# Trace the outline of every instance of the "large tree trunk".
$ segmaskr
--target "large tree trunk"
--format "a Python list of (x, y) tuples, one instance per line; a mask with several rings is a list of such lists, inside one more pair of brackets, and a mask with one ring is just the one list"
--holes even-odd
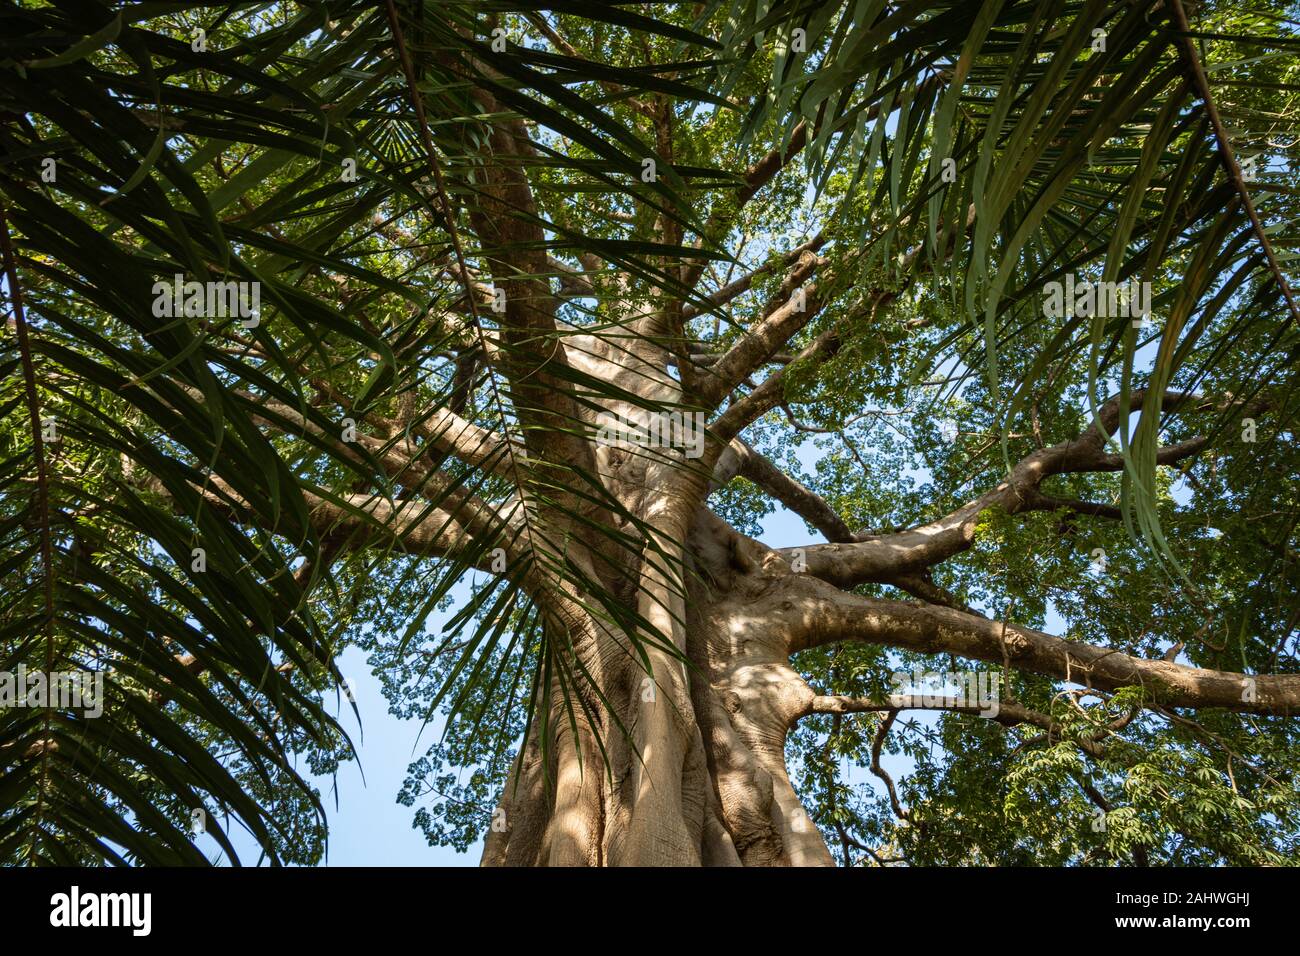
[[(789, 665), (790, 642), (776, 621), (753, 613), (755, 599), (790, 577), (789, 566), (775, 552), (741, 535), (703, 506), (718, 452), (687, 460), (681, 448), (644, 448), (596, 444), (596, 464), (606, 490), (636, 518), (646, 542), (640, 554), (627, 554), (628, 574), (608, 582), (654, 628), (642, 636), (650, 667), (632, 651), (628, 635), (583, 615), (579, 622), (550, 620), (548, 626), (569, 628), (553, 645), (571, 647), (595, 685), (576, 688), (589, 696), (587, 717), (577, 714), (577, 734), (555, 685), (544, 767), (537, 723), (513, 778), (508, 782), (484, 849), (483, 865), (833, 865), (832, 857), (790, 784), (784, 761), (785, 736), (815, 693)], [(569, 362), (638, 396), (639, 403), (606, 403), (606, 413), (644, 426), (655, 407), (674, 407), (683, 400), (679, 383), (666, 373), (671, 357), (642, 339), (620, 354), (596, 337), (570, 333), (565, 339)], [(601, 561), (590, 562), (592, 580), (610, 577)], [(583, 415), (596, 429), (600, 419), (588, 409)], [(579, 538), (577, 528), (554, 537)], [(596, 606), (579, 595), (573, 605)], [(676, 656), (661, 645), (672, 640)]]
[[(594, 657), (604, 658), (602, 695), (618, 704), (616, 721), (608, 712), (598, 727), (580, 719), (576, 741), (557, 696), (550, 722), (555, 731), (548, 748), (549, 775), (543, 765), (536, 729), (502, 797), (484, 848), (483, 865), (833, 865), (831, 855), (790, 784), (783, 757), (787, 732), (815, 694), (788, 662), (787, 640), (774, 623), (747, 612), (757, 597), (776, 582), (755, 561), (761, 547), (701, 510), (691, 531), (690, 576), (685, 604), (684, 648), (690, 667), (665, 652), (652, 653), (653, 675), (626, 652), (626, 641), (606, 632)], [(613, 764), (606, 768), (597, 736)]]

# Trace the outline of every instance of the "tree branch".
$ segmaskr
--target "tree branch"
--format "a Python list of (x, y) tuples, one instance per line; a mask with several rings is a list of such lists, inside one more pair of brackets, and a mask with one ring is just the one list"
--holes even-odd
[[(853, 541), (853, 534), (844, 521), (821, 496), (782, 471), (769, 459), (743, 441), (737, 439), (732, 441), (728, 457), (729, 478), (736, 475), (747, 478), (820, 531), (830, 541)], [(727, 472), (715, 472), (715, 482)]]
[[(856, 543), (817, 545), (801, 549), (810, 574), (845, 588), (927, 568), (973, 546), (978, 521), (984, 513), (996, 507), (1011, 514), (1059, 507), (1105, 517), (1119, 517), (1118, 510), (1105, 505), (1054, 499), (1040, 493), (1038, 487), (1049, 476), (1068, 473), (1120, 471), (1123, 467), (1123, 456), (1104, 451), (1109, 438), (1120, 426), (1120, 397), (1116, 396), (1101, 406), (1097, 422), (1080, 437), (1035, 451), (1019, 462), (998, 486), (936, 521), (892, 534), (859, 538)], [(1157, 464), (1169, 464), (1198, 453), (1208, 446), (1208, 438), (1198, 437), (1159, 449)], [(1199, 398), (1195, 395), (1167, 391), (1160, 400), (1163, 411), (1174, 411)], [(1146, 389), (1138, 389), (1129, 398), (1130, 412), (1142, 409), (1148, 397)]]
[[(772, 181), (807, 144), (810, 131), (808, 122), (804, 119), (793, 128), (788, 144), (774, 147), (766, 154), (747, 168), (741, 176), (741, 184), (732, 206), (714, 210), (704, 228), (706, 236), (716, 236), (730, 228), (739, 213), (768, 183)], [(705, 260), (694, 260), (683, 267), (683, 285), (691, 288), (698, 282), (706, 266)], [(913, 95), (919, 97), (933, 89), (944, 85), (946, 81), (942, 74), (935, 73), (916, 86)], [(864, 120), (874, 120), (879, 114), (880, 104), (875, 104), (862, 115)], [(811, 134), (816, 135), (818, 128), (815, 123)], [(697, 241), (697, 246), (702, 246), (704, 239)]]
[(819, 232), (814, 238), (789, 251), (779, 260), (756, 268), (740, 278), (729, 283), (703, 298), (708, 307), (698, 308), (691, 303), (683, 307), (683, 320), (687, 321), (728, 303), (752, 288), (754, 280), (782, 268), (786, 268), (797, 264), (805, 253), (816, 253), (827, 241), (823, 233)]
[[(789, 363), (771, 374), (749, 394), (737, 400), (710, 426), (709, 431), (722, 441), (729, 441), (748, 425), (773, 408), (785, 404), (785, 376), (791, 364), (796, 362), (817, 363), (831, 357), (838, 351), (841, 339), (838, 329), (841, 322), (836, 322), (822, 332)], [(899, 292), (875, 289), (863, 299), (863, 307), (869, 307), (872, 321), (879, 309), (888, 305), (898, 296)], [(904, 257), (900, 268), (905, 271), (912, 268), (919, 259), (923, 244), (917, 244)], [(757, 350), (765, 356), (746, 375), (774, 355), (782, 342), (774, 348), (768, 347)], [(967, 232), (974, 225), (975, 209), (973, 203), (967, 210), (966, 226)], [(806, 324), (806, 320), (790, 332), (791, 336)], [(953, 243), (958, 235), (954, 232)]]
[[(721, 441), (729, 441), (747, 426), (767, 412), (784, 403), (785, 376), (790, 364), (768, 375), (753, 391), (732, 403), (708, 428), (709, 433)], [(807, 346), (798, 353), (791, 364), (823, 361), (836, 353), (841, 343), (840, 334), (836, 328), (830, 328), (820, 334)]]
[[(1049, 735), (1059, 735), (1062, 726), (1046, 714), (1032, 710), (1014, 702), (998, 702), (983, 705), (960, 697), (930, 697), (918, 694), (906, 695), (892, 695), (882, 700), (834, 695), (819, 695), (812, 697), (804, 712), (796, 716), (796, 720), (815, 714), (848, 714), (882, 712), (896, 713), (907, 710), (948, 711), (984, 717), (1006, 727), (1029, 724), (1046, 730)], [(1077, 741), (1084, 750), (1094, 756), (1100, 756), (1105, 750), (1090, 738)]]
[(765, 613), (790, 636), (790, 652), (842, 641), (861, 641), (930, 654), (948, 654), (1000, 664), (1105, 691), (1131, 686), (1143, 686), (1150, 694), (1149, 706), (1204, 708), (1214, 707), (1236, 712), (1287, 715), (1300, 712), (1300, 674), (1255, 675), (1189, 667), (1162, 660), (1141, 659), (1107, 647), (1068, 640), (1014, 624), (995, 621), (943, 607), (873, 599), (838, 591), (804, 576), (791, 577), (804, 590), (803, 600), (792, 600), (788, 589), (778, 589), (781, 600), (765, 599), (752, 613)]
[(700, 400), (708, 406), (716, 405), (783, 346), (819, 312), (825, 302), (825, 282), (808, 282), (813, 273), (824, 261), (811, 252), (803, 252), (786, 278), (776, 298), (765, 307), (760, 321), (745, 331), (739, 340), (701, 375), (697, 390)]

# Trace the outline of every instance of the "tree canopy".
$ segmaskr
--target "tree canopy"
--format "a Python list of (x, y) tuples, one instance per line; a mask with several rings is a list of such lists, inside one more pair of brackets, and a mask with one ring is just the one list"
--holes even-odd
[[(0, 861), (31, 863), (197, 864), (194, 811), (231, 861), (238, 827), (275, 863), (317, 863), (326, 847), (326, 811), (310, 778), (355, 756), (335, 716), (347, 699), (335, 659), (349, 645), (364, 648), (396, 713), (446, 721), (446, 734), (412, 765), (402, 794), (425, 838), (464, 849), (491, 829), (534, 758), (554, 815), (564, 807), (566, 747), (593, 780), (656, 765), (643, 744), (655, 726), (602, 671), (608, 636), (659, 687), (666, 666), (678, 668), (717, 793), (728, 768), (708, 739), (728, 726), (697, 693), (710, 672), (720, 711), (744, 712), (748, 690), (693, 641), (703, 590), (729, 594), (730, 622), (760, 614), (805, 685), (779, 744), (794, 792), (835, 861), (847, 864), (1295, 864), (1300, 840), (1296, 396), (1300, 21), (1290, 3), (1090, 0), (708, 0), (686, 3), (518, 3), (502, 0), (193, 4), (65, 2), (0, 6), (0, 223), (7, 319), (0, 362), (0, 670), (103, 672), (102, 716), (52, 702), (0, 708)], [(999, 712), (990, 720), (948, 700), (899, 702), (899, 673), (973, 674), (991, 674)], [(631, 418), (690, 432), (697, 415), (699, 454), (612, 453), (598, 431)], [(751, 541), (777, 507), (798, 516), (816, 542)], [(718, 818), (741, 860), (753, 849), (723, 802)]]

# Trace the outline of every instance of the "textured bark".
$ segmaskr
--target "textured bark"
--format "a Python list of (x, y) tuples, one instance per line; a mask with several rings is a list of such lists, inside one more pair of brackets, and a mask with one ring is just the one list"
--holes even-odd
[(607, 632), (602, 656), (610, 682), (603, 690), (624, 703), (618, 714), (629, 735), (615, 729), (612, 719), (602, 730), (583, 725), (584, 733), (602, 733), (613, 766), (606, 773), (593, 737), (575, 742), (567, 730), (554, 740), (553, 790), (542, 783), (535, 741), (505, 788), (500, 805), (509, 830), (489, 834), (482, 859), (483, 865), (833, 865), (830, 853), (790, 783), (784, 763), (785, 737), (797, 719), (809, 710), (815, 692), (790, 665), (788, 635), (752, 612), (771, 586), (770, 576), (762, 573), (760, 547), (702, 509), (693, 516), (687, 556), (692, 575), (680, 610), (685, 621), (664, 626), (681, 632), (691, 668), (686, 668), (665, 652), (651, 653), (653, 677), (621, 651), (625, 643)]

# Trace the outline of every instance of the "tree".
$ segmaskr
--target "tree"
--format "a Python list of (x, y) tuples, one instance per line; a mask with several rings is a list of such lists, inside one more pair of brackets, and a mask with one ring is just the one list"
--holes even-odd
[[(243, 826), (273, 862), (319, 859), (325, 815), (299, 764), (326, 773), (352, 752), (327, 706), (344, 645), (367, 647), (399, 711), (446, 716), (445, 738), (412, 768), (403, 801), (443, 795), (416, 815), (431, 840), (485, 843), (485, 865), (1294, 862), (1297, 667), (1294, 226), (1296, 49), (1282, 4), (1031, 2), (577, 4), (369, 3), (12, 7), (4, 10), (3, 253), (10, 315), (4, 355), (1, 655), (5, 667), (103, 676), (102, 716), (44, 695), (0, 711), (0, 858), (26, 862), (202, 862), (188, 828), (196, 818), (233, 859), (229, 826)], [(754, 536), (777, 502), (825, 540), (772, 547)], [(432, 609), (458, 605), (445, 634), (423, 632)]]

